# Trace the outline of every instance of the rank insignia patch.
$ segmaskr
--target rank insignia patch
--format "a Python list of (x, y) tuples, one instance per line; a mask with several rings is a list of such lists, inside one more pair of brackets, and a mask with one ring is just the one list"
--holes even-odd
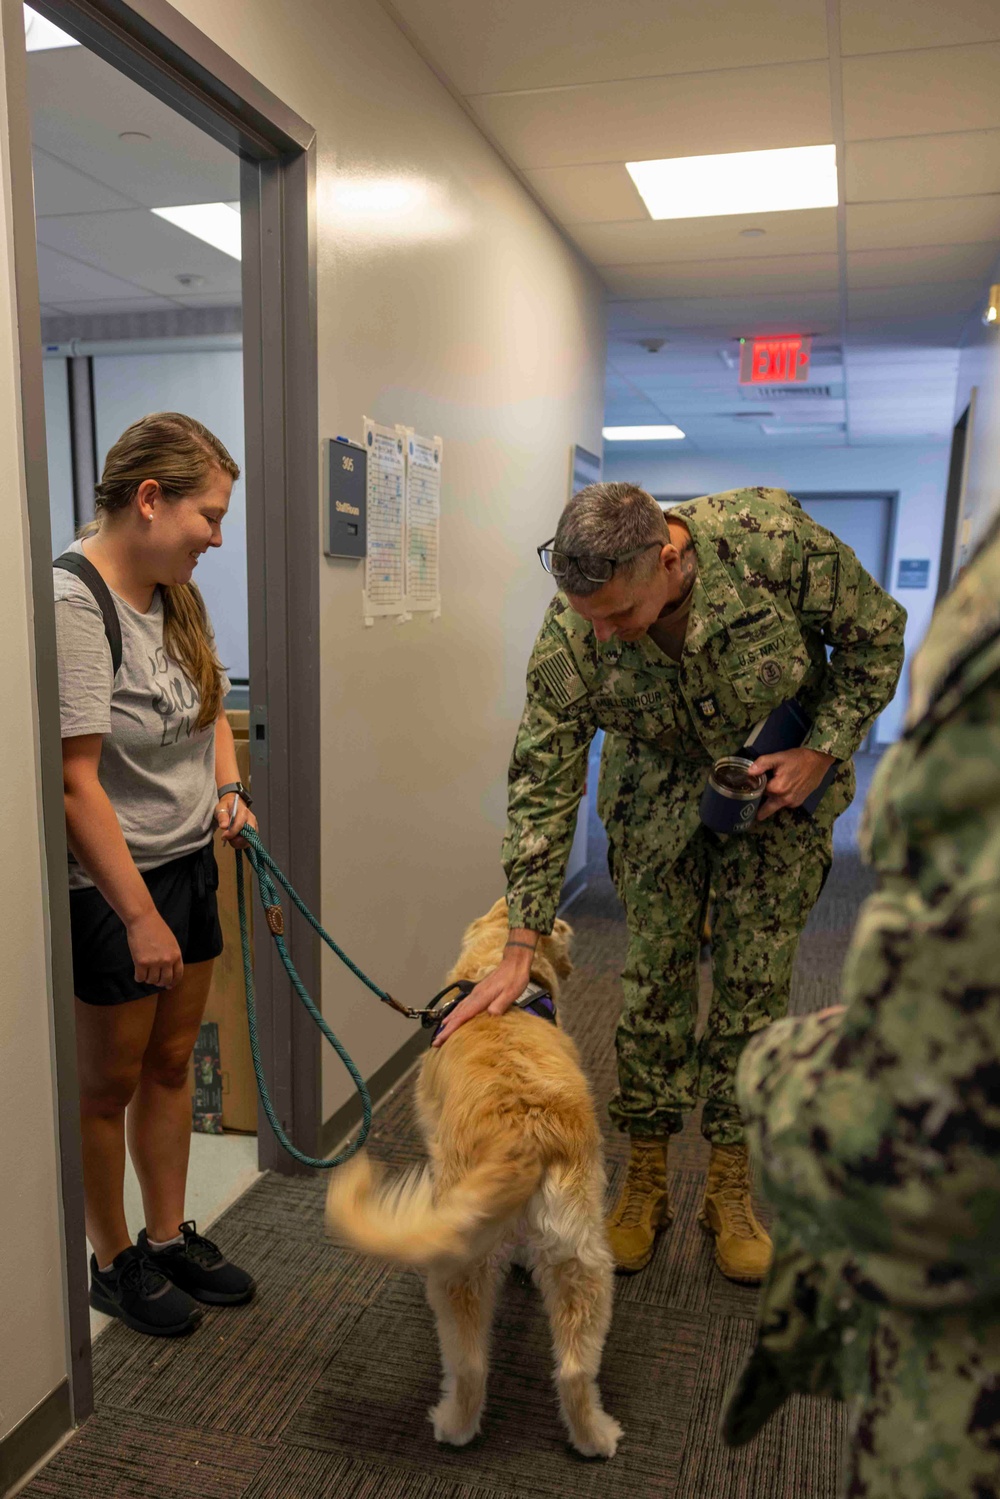
[(770, 658), (763, 660), (758, 670), (759, 679), (767, 686), (774, 686), (781, 678), (784, 672), (778, 662)]
[(709, 721), (715, 718), (719, 713), (719, 705), (714, 695), (710, 695), (696, 701), (695, 705), (700, 715), (705, 721)]

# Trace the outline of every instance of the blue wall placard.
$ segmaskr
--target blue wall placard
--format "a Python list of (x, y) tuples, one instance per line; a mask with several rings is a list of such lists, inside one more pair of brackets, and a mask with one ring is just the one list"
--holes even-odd
[(926, 589), (929, 585), (930, 559), (900, 559), (898, 566), (897, 589)]
[(326, 454), (326, 502), (327, 514), (325, 552), (328, 557), (363, 559), (367, 553), (367, 449), (344, 438), (324, 439)]

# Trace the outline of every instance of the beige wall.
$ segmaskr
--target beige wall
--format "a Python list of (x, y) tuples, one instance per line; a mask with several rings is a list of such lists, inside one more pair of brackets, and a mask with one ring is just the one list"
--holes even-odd
[[(384, 985), (414, 1001), (429, 996), (452, 959), (463, 925), (503, 891), (499, 857), (506, 764), (522, 699), (524, 664), (549, 591), (532, 551), (550, 532), (567, 492), (571, 443), (598, 444), (602, 399), (603, 330), (599, 288), (378, 7), (356, 0), (325, 8), (291, 0), (278, 10), (260, 0), (188, 0), (189, 16), (319, 130), (320, 432), (360, 437), (363, 413), (444, 437), (443, 618), (362, 627), (359, 569), (322, 560), (324, 921)], [(8, 162), (3, 156), (0, 188), (0, 445), (7, 456), (0, 496), (0, 637), (6, 689), (0, 748), (4, 770), (6, 848), (18, 850), (16, 875), (2, 891), (5, 941), (0, 1028), (0, 1140), (4, 1141), (0, 1289), (4, 1357), (0, 1365), (0, 1438), (66, 1377), (66, 1360), (35, 723), (33, 708), (26, 526), (10, 257)], [(414, 1033), (331, 966), (325, 974), (325, 1010), (368, 1074)], [(424, 192), (425, 209), (404, 225), (351, 223), (336, 194), (344, 181), (403, 176)], [(348, 1096), (339, 1069), (328, 1065), (323, 1083), (326, 1115)], [(0, 142), (6, 152), (5, 101), (0, 97)]]
[[(324, 923), (384, 987), (416, 1004), (431, 996), (452, 960), (464, 925), (504, 891), (498, 846), (504, 819), (506, 765), (523, 699), (524, 666), (550, 590), (534, 556), (568, 495), (570, 444), (598, 448), (603, 400), (603, 323), (598, 285), (373, 0), (341, 0), (325, 6), (290, 0), (278, 9), (262, 0), (185, 0), (181, 8), (318, 131), (320, 435), (360, 438), (363, 414), (443, 437), (442, 618), (361, 623), (361, 567), (317, 558), (322, 574)], [(331, 960), (324, 971), (324, 1012), (369, 1075), (414, 1033)], [(344, 190), (387, 179), (408, 182), (423, 204), (405, 219), (351, 211)], [(326, 1052), (323, 1111), (327, 1117), (351, 1092), (337, 1060)]]
[(5, 699), (0, 724), (0, 764), (3, 768), (3, 861), (0, 876), (0, 908), (3, 914), (3, 960), (0, 986), (0, 1199), (3, 1205), (0, 1233), (0, 1322), (3, 1354), (0, 1360), (0, 1440), (22, 1421), (65, 1377), (67, 1368), (50, 1025), (51, 1003), (48, 969), (33, 679), (24, 477), (21, 450), (18, 368), (15, 341), (8, 154), (2, 42), (0, 37), (0, 452), (4, 454), (0, 501), (0, 657)]

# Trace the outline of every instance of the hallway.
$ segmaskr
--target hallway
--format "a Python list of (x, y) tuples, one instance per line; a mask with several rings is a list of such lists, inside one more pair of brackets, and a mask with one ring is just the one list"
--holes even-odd
[[(625, 1440), (611, 1464), (582, 1462), (565, 1446), (552, 1397), (547, 1329), (539, 1298), (530, 1285), (512, 1277), (503, 1293), (495, 1329), (491, 1391), (483, 1435), (463, 1451), (435, 1447), (425, 1412), (437, 1393), (438, 1359), (432, 1320), (416, 1275), (385, 1271), (327, 1243), (322, 1234), (324, 1182), (266, 1176), (212, 1229), (229, 1253), (256, 1272), (261, 1293), (249, 1308), (209, 1314), (193, 1339), (154, 1347), (114, 1324), (96, 1345), (97, 1414), (23, 1492), (24, 1499), (345, 1499), (496, 1499), (501, 1496), (660, 1499), (673, 1494), (718, 1499), (835, 1499), (843, 1414), (827, 1403), (790, 1403), (749, 1448), (731, 1454), (714, 1435), (720, 1404), (751, 1337), (754, 1293), (722, 1280), (696, 1218), (707, 1150), (693, 1119), (672, 1152), (671, 1185), (678, 1216), (645, 1274), (617, 1281), (616, 1311), (600, 1381), (607, 1406), (625, 1425)], [(575, 929), (576, 970), (564, 998), (563, 1021), (579, 1043), (599, 1101), (609, 1096), (614, 1073), (613, 1034), (625, 933), (621, 914), (605, 871), (603, 829), (591, 816), (591, 884), (569, 913)], [(839, 970), (861, 898), (871, 886), (854, 853), (857, 819), (876, 759), (858, 757), (859, 798), (838, 825), (834, 869), (800, 946), (792, 1007), (803, 1013), (836, 1001)], [(407, 1082), (380, 1108), (371, 1137), (375, 1155), (398, 1168), (422, 1159)], [(612, 1189), (624, 1162), (623, 1136), (608, 1139)]]

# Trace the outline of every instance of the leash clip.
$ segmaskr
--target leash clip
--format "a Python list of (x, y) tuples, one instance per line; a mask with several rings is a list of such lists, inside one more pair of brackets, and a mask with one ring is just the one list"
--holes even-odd
[(387, 993), (383, 993), (378, 996), (382, 999), (382, 1002), (387, 1004), (397, 1012), (406, 1018), (412, 1020), (418, 1018), (422, 1012), (406, 1006), (397, 1001), (394, 997)]
[[(423, 1010), (416, 1011), (413, 1018), (419, 1017), (423, 1027), (439, 1026), (474, 988), (475, 984), (466, 980), (459, 980), (438, 992)], [(456, 998), (436, 1008), (443, 999), (456, 990), (458, 991)]]

